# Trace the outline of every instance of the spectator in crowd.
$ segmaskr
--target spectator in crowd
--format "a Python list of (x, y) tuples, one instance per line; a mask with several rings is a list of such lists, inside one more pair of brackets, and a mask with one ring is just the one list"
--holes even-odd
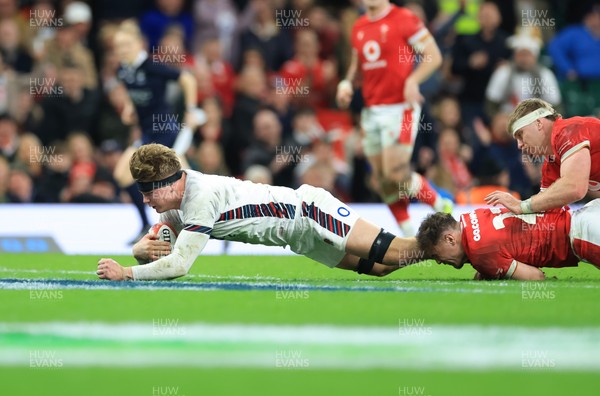
[[(316, 32), (319, 45), (319, 58), (325, 60), (332, 60), (335, 56), (336, 46), (340, 39), (341, 33), (341, 28), (339, 22), (330, 15), (324, 7), (320, 6), (312, 6), (305, 15), (307, 16), (307, 20), (310, 21), (310, 28)], [(303, 30), (299, 30), (298, 33), (302, 31)]]
[(16, 110), (15, 106), (17, 102), (15, 99), (19, 88), (18, 74), (13, 71), (10, 66), (4, 63), (4, 56), (0, 50), (0, 114), (8, 113), (13, 115)]
[(78, 40), (77, 32), (75, 26), (65, 25), (57, 28), (55, 37), (46, 42), (43, 59), (44, 62), (48, 62), (56, 67), (57, 70), (61, 70), (66, 65), (74, 65), (81, 70), (84, 81), (84, 87), (88, 89), (95, 89), (97, 86), (97, 72), (92, 52)]
[(29, 17), (30, 16), (24, 13), (20, 13), (18, 0), (2, 0), (0, 3), (0, 21), (11, 20), (15, 22), (18, 28), (21, 46), (27, 49), (31, 49), (32, 35), (31, 22)]
[(228, 63), (235, 64), (237, 54), (239, 50), (239, 43), (238, 38), (239, 34), (238, 13), (234, 3), (230, 0), (199, 0), (194, 2), (194, 18), (196, 25), (195, 48), (203, 48), (206, 40), (216, 39), (221, 44), (223, 60)]
[(10, 172), (7, 193), (9, 200), (13, 203), (30, 203), (33, 201), (34, 191), (34, 184), (30, 175), (23, 169), (15, 166)]
[(33, 59), (29, 53), (28, 49), (23, 46), (20, 36), (19, 28), (16, 21), (12, 19), (0, 20), (0, 53), (2, 54), (5, 65), (19, 73), (31, 73), (33, 66)]
[(155, 9), (146, 12), (140, 19), (140, 28), (146, 38), (147, 38), (149, 47), (153, 53), (153, 48), (157, 46), (161, 38), (171, 26), (176, 25), (180, 26), (184, 32), (185, 38), (184, 42), (187, 49), (192, 49), (191, 45), (194, 33), (194, 22), (191, 14), (184, 9), (185, 4), (185, 0), (155, 0)]
[(224, 113), (227, 117), (231, 116), (235, 97), (234, 87), (235, 83), (235, 73), (231, 64), (225, 60), (222, 53), (223, 45), (217, 38), (207, 38), (202, 45), (202, 50), (196, 61), (205, 63), (210, 72), (211, 87), (215, 94), (219, 99), (222, 104), (222, 108)]
[(293, 56), (293, 42), (287, 30), (281, 29), (277, 26), (275, 18), (275, 11), (270, 5), (269, 0), (251, 0), (250, 4), (255, 14), (255, 19), (247, 29), (242, 32), (240, 37), (241, 53), (249, 49), (258, 49), (265, 61), (266, 66), (269, 71), (276, 71), (280, 69), (283, 64)]
[(44, 148), (41, 143), (40, 139), (32, 133), (23, 133), (19, 138), (19, 145), (14, 162), (15, 165), (24, 170), (37, 182), (42, 174), (43, 165), (49, 155), (52, 155), (51, 148)]
[[(509, 59), (510, 51), (506, 46), (507, 34), (498, 29), (501, 19), (497, 5), (491, 1), (484, 1), (480, 6), (478, 15), (480, 27), (480, 31), (473, 35), (461, 35), (457, 37), (452, 54), (452, 73), (462, 78), (463, 88), (459, 95), (464, 123), (469, 126), (475, 118), (484, 116), (485, 91), (492, 74), (497, 66)], [(475, 136), (470, 134), (470, 144), (477, 145)]]
[(43, 112), (43, 117), (37, 128), (36, 133), (45, 145), (56, 140), (65, 140), (68, 134), (74, 131), (83, 131), (90, 135), (94, 133), (94, 129), (99, 99), (96, 91), (86, 88), (85, 81), (85, 71), (77, 63), (64, 63), (59, 71), (58, 77), (54, 91), (40, 91), (44, 97), (40, 105)]
[(548, 47), (548, 51), (551, 56), (558, 75), (561, 79), (576, 80), (600, 80), (600, 58), (598, 54), (600, 50), (600, 4), (594, 4), (592, 3), (585, 14), (581, 24), (569, 26), (561, 30), (550, 43)]
[(569, 26), (561, 30), (549, 44), (548, 49), (560, 80), (566, 114), (570, 116), (576, 116), (595, 115), (600, 113), (600, 56), (597, 56), (600, 52), (600, 3), (592, 2), (587, 8), (582, 23)]
[(560, 88), (553, 72), (538, 62), (541, 43), (538, 39), (529, 35), (521, 34), (508, 38), (509, 47), (513, 49), (512, 61), (498, 67), (492, 75), (486, 90), (486, 115), (491, 119), (498, 111), (510, 113), (520, 101), (530, 98), (542, 98), (556, 107), (560, 106), (561, 102)]
[(490, 127), (487, 126), (481, 119), (477, 118), (474, 122), (474, 130), (481, 144), (479, 148), (473, 153), (472, 168), (474, 174), (479, 177), (480, 164), (484, 163), (487, 160), (508, 171), (508, 175), (509, 183), (506, 187), (524, 197), (534, 194), (533, 186), (537, 186), (540, 181), (541, 173), (540, 164), (536, 164), (532, 158), (522, 154), (518, 148), (516, 143), (507, 132), (508, 122), (508, 113), (499, 112), (492, 119)]
[(153, 47), (151, 55), (153, 61), (167, 65), (174, 68), (191, 70), (194, 63), (193, 55), (186, 49), (184, 31), (179, 25), (172, 25), (166, 29), (164, 34), (160, 39), (157, 46)]
[(45, 43), (55, 37), (57, 26), (64, 22), (62, 19), (58, 18), (58, 13), (52, 1), (48, 0), (39, 0), (34, 3), (31, 8), (30, 13), (34, 17), (30, 17), (30, 27), (32, 27), (32, 55), (35, 60), (43, 59)]
[(248, 180), (254, 183), (268, 184), (272, 184), (272, 174), (268, 167), (260, 165), (252, 165), (246, 169), (243, 179)]
[(293, 185), (293, 168), (297, 162), (298, 148), (292, 141), (284, 141), (282, 135), (282, 126), (276, 114), (272, 110), (264, 109), (257, 112), (253, 120), (254, 134), (253, 132), (254, 141), (245, 153), (243, 167), (244, 171), (254, 164), (262, 165), (268, 167), (272, 173), (274, 185), (292, 187)]
[(10, 202), (10, 198), (7, 193), (10, 174), (10, 165), (6, 158), (0, 155), (0, 204)]
[(68, 185), (72, 161), (65, 142), (61, 142), (50, 144), (51, 150), (51, 154), (45, 156), (43, 163), (42, 173), (36, 184), (35, 202), (56, 203), (60, 203), (64, 191)]
[(227, 164), (233, 175), (239, 175), (243, 171), (240, 166), (242, 159), (243, 151), (249, 146), (252, 141), (253, 131), (253, 119), (260, 108), (264, 106), (267, 92), (267, 85), (265, 72), (260, 68), (256, 66), (246, 66), (241, 72), (238, 78), (237, 85), (237, 92), (231, 120), (232, 136), (230, 143), (225, 149), (228, 156)]
[(224, 154), (222, 148), (218, 142), (206, 140), (200, 143), (200, 145), (194, 150), (193, 157), (189, 159), (193, 170), (197, 170), (203, 173), (225, 176), (229, 176), (229, 172), (224, 161)]
[(64, 11), (64, 22), (72, 27), (77, 41), (84, 45), (88, 45), (88, 38), (92, 25), (92, 14), (90, 6), (86, 3), (82, 1), (74, 1), (67, 4)]
[(330, 60), (320, 60), (319, 55), (319, 43), (317, 33), (309, 28), (297, 32), (295, 38), (295, 54), (293, 58), (285, 63), (280, 72), (281, 78), (280, 83), (283, 93), (292, 96), (292, 103), (297, 107), (309, 106), (315, 108), (324, 108), (330, 105), (335, 92), (337, 82), (335, 65)]
[(0, 117), (0, 156), (5, 157), (10, 163), (15, 159), (19, 145), (18, 125), (13, 118), (6, 114), (2, 114)]
[(438, 149), (439, 161), (431, 170), (429, 177), (436, 185), (448, 191), (454, 195), (463, 190), (469, 188), (472, 184), (473, 178), (468, 166), (468, 162), (471, 158), (465, 158), (461, 152), (461, 145), (459, 135), (457, 131), (451, 128), (444, 128), (440, 133), (438, 141)]

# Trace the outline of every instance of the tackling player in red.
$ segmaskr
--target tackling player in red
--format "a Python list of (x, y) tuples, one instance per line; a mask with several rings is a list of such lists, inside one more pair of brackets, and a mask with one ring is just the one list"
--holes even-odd
[(359, 70), (362, 75), (362, 92), (366, 106), (361, 112), (361, 122), (364, 133), (363, 146), (373, 171), (379, 182), (381, 198), (390, 208), (405, 235), (413, 234), (407, 209), (409, 198), (413, 197), (432, 206), (436, 211), (452, 211), (451, 202), (440, 197), (423, 177), (410, 169), (410, 162), (420, 118), (420, 106), (424, 99), (419, 90), (419, 84), (426, 80), (441, 64), (442, 58), (438, 47), (430, 33), (420, 20), (408, 9), (390, 4), (389, 0), (365, 0), (366, 14), (356, 21), (351, 34), (352, 48), (351, 62), (345, 79), (339, 83), (336, 98), (340, 108), (347, 108), (353, 96), (352, 82)]
[(503, 205), (515, 214), (539, 212), (561, 207), (580, 200), (588, 194), (592, 198), (600, 198), (600, 120), (593, 117), (574, 117), (566, 119), (556, 112), (550, 104), (540, 99), (528, 99), (520, 102), (509, 118), (509, 129), (517, 141), (520, 149), (527, 155), (544, 157), (541, 188), (542, 192), (524, 201), (520, 201), (507, 193), (496, 191), (486, 197), (486, 202), (491, 205)]
[(459, 269), (468, 261), (478, 272), (476, 279), (500, 279), (541, 280), (545, 277), (539, 267), (562, 267), (577, 266), (579, 261), (584, 261), (600, 267), (600, 199), (596, 199), (582, 208), (571, 213), (564, 209), (556, 209), (542, 213), (516, 215), (503, 208), (482, 208), (461, 216), (459, 223), (450, 214), (436, 213), (427, 217), (420, 226), (417, 236), (418, 245), (426, 259), (434, 259), (439, 263), (449, 264)]

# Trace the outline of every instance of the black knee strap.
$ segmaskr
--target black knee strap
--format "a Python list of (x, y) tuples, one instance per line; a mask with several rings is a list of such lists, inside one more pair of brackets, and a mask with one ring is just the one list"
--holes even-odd
[(373, 268), (375, 262), (369, 259), (366, 259), (360, 258), (356, 271), (359, 274), (369, 274)]
[(370, 250), (369, 255), (369, 260), (379, 263), (383, 263), (384, 257), (391, 243), (395, 237), (394, 235), (385, 231), (381, 229)]

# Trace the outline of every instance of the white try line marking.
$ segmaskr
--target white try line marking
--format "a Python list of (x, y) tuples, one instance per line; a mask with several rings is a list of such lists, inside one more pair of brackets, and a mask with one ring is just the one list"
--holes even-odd
[[(399, 318), (397, 326), (274, 325), (236, 324), (180, 323), (178, 319), (156, 318), (151, 323), (53, 322), (31, 323), (0, 323), (0, 365), (39, 367), (59, 361), (63, 367), (92, 366), (131, 367), (160, 366), (213, 367), (251, 367), (274, 368), (286, 367), (351, 369), (380, 368), (471, 370), (512, 369), (517, 370), (546, 369), (560, 371), (600, 371), (600, 349), (599, 328), (531, 328), (511, 326), (451, 326), (429, 325), (419, 318)], [(10, 343), (10, 336), (18, 336), (21, 341), (16, 346)]]

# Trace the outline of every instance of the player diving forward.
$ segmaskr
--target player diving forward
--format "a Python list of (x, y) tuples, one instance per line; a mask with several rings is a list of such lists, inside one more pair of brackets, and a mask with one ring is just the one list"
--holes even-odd
[(459, 269), (468, 261), (478, 272), (475, 279), (493, 279), (508, 278), (522, 280), (544, 280), (544, 274), (538, 267), (568, 267), (577, 266), (580, 260), (600, 267), (600, 199), (596, 199), (572, 213), (564, 209), (556, 209), (542, 213), (516, 215), (504, 208), (482, 208), (461, 216), (459, 223), (450, 214), (436, 213), (428, 216), (420, 226), (417, 236), (418, 244), (424, 258), (434, 259), (440, 263), (449, 264)]
[[(356, 212), (322, 189), (304, 185), (296, 190), (238, 180), (233, 178), (206, 174), (189, 170), (181, 170), (180, 161), (173, 150), (159, 144), (147, 144), (135, 151), (130, 162), (130, 170), (147, 204), (160, 213), (160, 221), (170, 224), (179, 233), (173, 250), (170, 254), (145, 265), (125, 267), (108, 258), (99, 259), (97, 273), (100, 278), (114, 280), (152, 280), (176, 278), (186, 274), (211, 237), (228, 240), (283, 247), (289, 245), (291, 250), (329, 266), (382, 276), (410, 263), (402, 259), (416, 256), (416, 238), (399, 238), (360, 218)], [(159, 246), (159, 242), (144, 238), (134, 245), (134, 256), (140, 262), (147, 262), (156, 258), (154, 248)]]

